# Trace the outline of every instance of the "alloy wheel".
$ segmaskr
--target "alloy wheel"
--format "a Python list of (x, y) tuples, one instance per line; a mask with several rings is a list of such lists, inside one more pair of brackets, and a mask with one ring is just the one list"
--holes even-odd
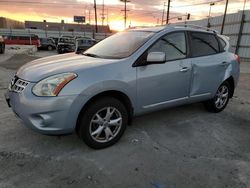
[(122, 116), (118, 109), (114, 107), (107, 107), (103, 108), (96, 113), (95, 113), (90, 122), (89, 130), (92, 138), (93, 139), (97, 142), (101, 143), (105, 143), (110, 141), (116, 137), (120, 130), (122, 125)]
[(218, 90), (215, 97), (215, 104), (216, 108), (220, 109), (224, 107), (224, 106), (227, 102), (229, 95), (229, 90), (227, 86), (226, 85), (222, 85)]

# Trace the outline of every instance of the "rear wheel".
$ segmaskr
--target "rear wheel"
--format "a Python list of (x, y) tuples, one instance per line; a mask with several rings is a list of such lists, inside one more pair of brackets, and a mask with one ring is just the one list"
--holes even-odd
[(223, 110), (224, 110), (228, 103), (231, 90), (230, 85), (227, 81), (222, 84), (221, 84), (216, 93), (216, 94), (213, 99), (209, 100), (205, 102), (205, 106), (208, 111), (216, 113), (221, 112)]
[(57, 50), (58, 54), (62, 54), (62, 50), (60, 49)]
[(97, 100), (92, 103), (83, 114), (80, 120), (80, 126), (78, 130), (78, 134), (89, 147), (96, 149), (101, 149), (112, 145), (116, 143), (120, 139), (124, 132), (126, 128), (128, 121), (128, 113), (124, 105), (118, 100), (114, 98), (109, 97), (105, 97)]
[(48, 51), (52, 51), (53, 49), (53, 47), (49, 45), (48, 48), (47, 46)]

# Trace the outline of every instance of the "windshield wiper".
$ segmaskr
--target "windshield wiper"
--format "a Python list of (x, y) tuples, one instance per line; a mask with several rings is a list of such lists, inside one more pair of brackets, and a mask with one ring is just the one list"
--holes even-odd
[(86, 56), (99, 58), (101, 57), (95, 54), (88, 53), (84, 53), (82, 54)]

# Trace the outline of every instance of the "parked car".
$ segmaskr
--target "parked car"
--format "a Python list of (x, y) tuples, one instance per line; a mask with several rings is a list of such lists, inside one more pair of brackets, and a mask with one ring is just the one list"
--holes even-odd
[(165, 27), (146, 28), (129, 30), (115, 34), (103, 40), (81, 54), (73, 53), (39, 59), (22, 66), (13, 77), (6, 95), (6, 100), (16, 114), (23, 120), (26, 125), (34, 130), (44, 134), (62, 134), (76, 132), (88, 146), (97, 149), (110, 146), (119, 140), (133, 117), (158, 110), (180, 105), (202, 101), (210, 112), (221, 112), (227, 105), (229, 100), (233, 95), (238, 81), (240, 69), (240, 61), (239, 56), (229, 52), (229, 42), (227, 38), (209, 29), (186, 25), (169, 25)]
[(57, 48), (58, 53), (60, 54), (64, 53), (73, 52), (75, 51), (75, 39), (74, 37), (64, 36), (60, 38), (59, 37)]
[(0, 54), (4, 54), (5, 50), (5, 42), (3, 37), (1, 35), (0, 38)]
[(54, 40), (51, 38), (40, 38), (41, 44), (42, 45), (38, 48), (41, 50), (46, 50), (51, 51), (55, 49), (56, 49), (56, 45)]
[(5, 44), (14, 45), (34, 45), (38, 47), (42, 46), (41, 45), (40, 41), (37, 35), (9, 35), (11, 36), (6, 36), (5, 39)]
[(91, 47), (96, 44), (96, 40), (91, 38), (84, 37), (82, 38), (77, 38), (76, 41), (76, 46), (75, 50), (77, 53), (81, 53), (85, 51)]
[(58, 44), (58, 42), (59, 38), (55, 37), (49, 37), (52, 38), (54, 40), (56, 47)]

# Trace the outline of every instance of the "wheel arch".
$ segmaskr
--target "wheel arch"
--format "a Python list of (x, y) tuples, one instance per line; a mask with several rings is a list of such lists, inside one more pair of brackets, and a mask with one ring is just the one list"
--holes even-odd
[(230, 86), (231, 91), (230, 94), (230, 98), (232, 98), (234, 94), (235, 86), (234, 80), (233, 76), (231, 76), (224, 81), (224, 82), (228, 82)]
[(79, 125), (81, 115), (85, 112), (88, 107), (96, 100), (103, 97), (112, 97), (117, 99), (122, 102), (125, 106), (128, 112), (128, 118), (129, 116), (128, 123), (130, 124), (132, 123), (132, 119), (134, 111), (134, 109), (131, 101), (129, 97), (124, 93), (120, 91), (114, 90), (110, 90), (108, 91), (104, 91), (100, 93), (97, 94), (89, 99), (82, 108), (79, 114), (78, 115), (76, 125), (75, 127), (76, 133), (79, 128), (80, 124)]

